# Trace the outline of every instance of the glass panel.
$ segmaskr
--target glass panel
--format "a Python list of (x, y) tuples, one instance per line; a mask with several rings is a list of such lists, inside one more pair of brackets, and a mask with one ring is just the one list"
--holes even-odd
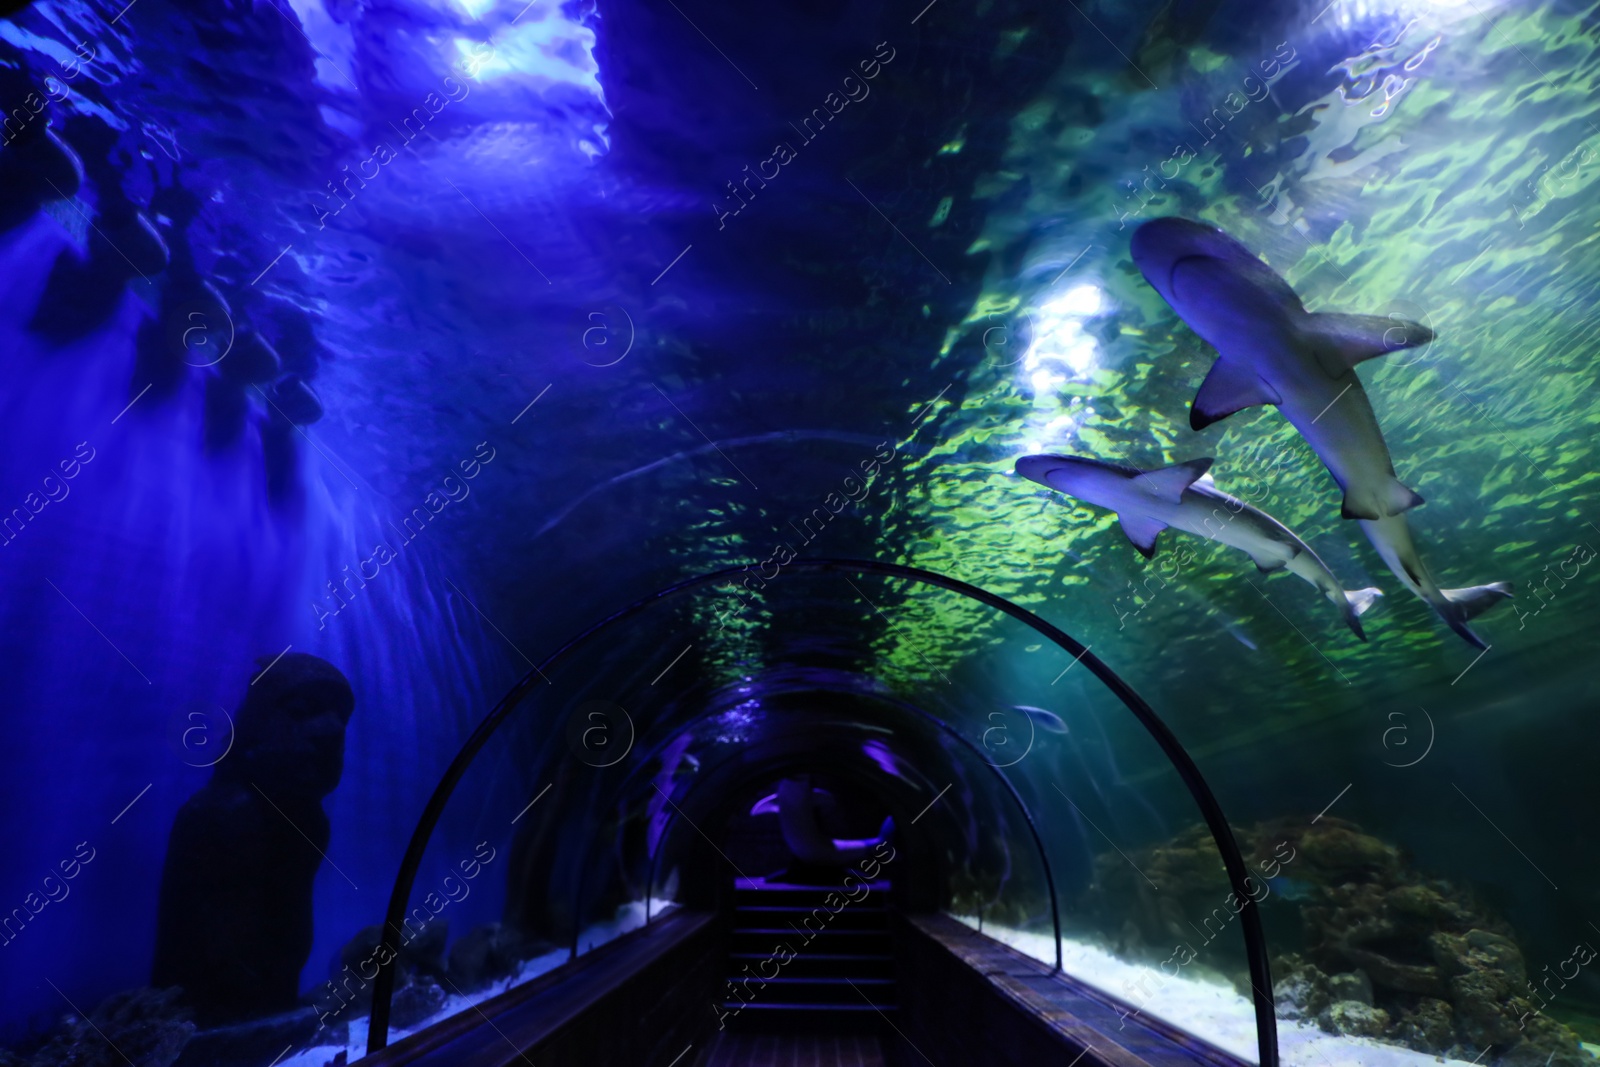
[[(827, 573), (798, 567), (758, 590), (744, 623), (719, 627), (711, 610), (728, 592), (712, 586), (655, 604), (551, 668), (464, 779), (429, 849), (412, 907), (453, 907), (439, 888), (473, 847), (505, 855), (500, 898), (485, 892), (474, 899), (531, 944), (587, 950), (645, 922), (668, 895), (707, 905), (710, 888), (673, 883), (672, 872), (718, 870), (724, 879), (752, 877), (733, 857), (722, 798), (730, 790), (777, 780), (765, 760), (797, 759), (896, 796), (893, 841), (910, 855), (929, 847), (945, 881), (941, 905), (992, 935), (1054, 965), (1058, 909), (1067, 930), (1061, 946), (1069, 973), (1246, 1056), (1252, 1047), (1253, 1013), (1239, 989), (1245, 969), (1220, 862), (1166, 762), (1123, 705), (1084, 667), (1024, 625), (956, 593), (875, 574)], [(1195, 946), (1179, 977), (1149, 984), (1180, 938)], [(452, 913), (463, 923), (480, 914), (463, 906)], [(1055, 899), (1044, 857), (1056, 871)]]

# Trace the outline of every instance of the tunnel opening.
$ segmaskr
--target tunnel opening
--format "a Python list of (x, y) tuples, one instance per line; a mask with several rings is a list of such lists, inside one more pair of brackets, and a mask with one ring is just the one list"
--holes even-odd
[[(1006, 967), (1042, 968), (1042, 978), (1107, 1011), (1139, 1014), (1175, 1048), (1205, 1048), (1208, 1056), (1233, 1057), (1192, 1018), (1093, 972), (1077, 987), (1061, 956), (1075, 934), (1128, 954), (1100, 916), (1111, 849), (1092, 842), (1092, 833), (1153, 836), (1178, 821), (1189, 823), (1223, 893), (1232, 883), (1242, 907), (1206, 939), (1206, 971), (1239, 990), (1237, 1011), (1257, 1063), (1273, 1063), (1271, 1008), (1251, 993), (1251, 971), (1267, 968), (1258, 920), (1245, 893), (1248, 867), (1204, 780), (1160, 718), (1083, 645), (1020, 607), (953, 579), (891, 563), (810, 559), (764, 587), (761, 608), (789, 618), (784, 645), (726, 655), (742, 634), (706, 625), (705, 602), (733, 573), (702, 575), (636, 602), (569, 642), (539, 664), (491, 711), (452, 763), (423, 814), (392, 895), (386, 936), (395, 940), (438, 845), (503, 821), (509, 878), (502, 914), (505, 925), (567, 948), (573, 963), (691, 915), (710, 921), (700, 969), (709, 982), (677, 1007), (702, 1042), (793, 1039), (817, 1032), (880, 1042), (891, 1059), (916, 1041), (894, 1030), (907, 992), (908, 943), (932, 937), (942, 966), (962, 959), (958, 931), (924, 924), (941, 915), (1017, 955)], [(915, 588), (945, 613), (977, 608), (1007, 635), (988, 642), (989, 658), (947, 674), (907, 647), (898, 669), (861, 671), (862, 643), (906, 638), (893, 627), (854, 629), (881, 599), (909, 600)], [(376, 986), (368, 1038), (371, 1053), (385, 1048), (396, 967), (385, 967)], [(1042, 836), (1036, 822), (1045, 811), (1074, 820), (1077, 833)], [(659, 684), (695, 652), (700, 660), (676, 690)], [(1075, 669), (1082, 672), (1072, 691), (1044, 695)], [(1171, 888), (1152, 887), (1151, 905), (1172, 907)], [(923, 996), (913, 1030), (937, 1012)], [(997, 686), (1017, 701), (996, 707)]]

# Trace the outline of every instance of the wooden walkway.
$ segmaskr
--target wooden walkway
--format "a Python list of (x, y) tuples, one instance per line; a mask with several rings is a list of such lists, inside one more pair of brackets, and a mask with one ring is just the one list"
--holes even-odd
[(727, 1032), (720, 1034), (695, 1062), (696, 1067), (883, 1067), (885, 1062), (878, 1037), (870, 1034), (779, 1034)]

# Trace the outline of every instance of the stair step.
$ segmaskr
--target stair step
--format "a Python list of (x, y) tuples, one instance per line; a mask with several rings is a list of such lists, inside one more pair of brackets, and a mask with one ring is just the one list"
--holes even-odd
[[(768, 936), (777, 935), (807, 937), (808, 932), (785, 927), (735, 927), (732, 931), (732, 935)], [(810, 936), (888, 937), (888, 929), (838, 929), (831, 927), (825, 927), (808, 935)]]
[[(893, 957), (836, 953), (809, 954), (802, 952), (789, 959), (776, 961), (780, 966), (777, 973), (785, 977), (816, 977), (893, 978), (897, 974)], [(752, 953), (730, 953), (730, 970), (740, 977), (744, 977), (746, 968), (756, 981), (762, 973), (773, 971), (775, 957), (770, 953)]]
[[(814, 962), (827, 961), (831, 962), (872, 963), (891, 963), (894, 957), (884, 954), (862, 953), (802, 953), (796, 956)], [(737, 952), (730, 955), (732, 959), (762, 960), (771, 958), (771, 953), (745, 953)]]
[[(830, 985), (839, 986), (895, 986), (895, 980), (891, 978), (845, 977), (807, 977), (803, 976), (789, 977), (779, 976), (768, 979), (755, 978), (753, 981), (769, 984), (800, 986)], [(741, 981), (745, 976), (736, 974), (729, 981)]]
[[(735, 880), (735, 890), (741, 892), (799, 892), (822, 893), (839, 890), (838, 886), (777, 882), (769, 882), (762, 879), (740, 877)], [(891, 883), (886, 880), (863, 882), (871, 892), (887, 892), (891, 887)], [(845, 875), (841, 875), (841, 882)], [(856, 876), (859, 883), (860, 878)]]
[[(739, 912), (814, 912), (814, 907), (806, 907), (802, 904), (740, 904), (732, 910)], [(885, 912), (887, 908), (880, 904), (845, 904), (841, 912)], [(840, 912), (831, 912), (837, 916)]]
[(830, 914), (827, 910), (806, 908), (758, 910), (739, 908), (733, 914), (731, 919), (733, 930), (781, 927), (790, 930), (792, 934), (803, 937), (809, 931), (832, 929), (873, 930), (888, 930), (887, 912), (881, 911), (844, 911)]
[(892, 1003), (871, 1004), (860, 1001), (852, 1003), (820, 1003), (804, 1002), (796, 1003), (755, 1001), (749, 1002), (735, 1001), (724, 1001), (722, 1006), (725, 1011), (738, 1010), (745, 1011), (803, 1013), (828, 1012), (851, 1012), (896, 1011), (898, 1006)]

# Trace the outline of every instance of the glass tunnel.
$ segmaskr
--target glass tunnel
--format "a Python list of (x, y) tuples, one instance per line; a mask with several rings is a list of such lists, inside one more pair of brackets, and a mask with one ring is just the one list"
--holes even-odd
[(1209, 1067), (1585, 1067), (1600, 1055), (1596, 567), (1600, 530), (1596, 348), (1600, 7), (1562, 0), (894, 0), (784, 0), (750, 9), (683, 0), (0, 0), (0, 857), (0, 1067), (299, 1067), (516, 1064)]

